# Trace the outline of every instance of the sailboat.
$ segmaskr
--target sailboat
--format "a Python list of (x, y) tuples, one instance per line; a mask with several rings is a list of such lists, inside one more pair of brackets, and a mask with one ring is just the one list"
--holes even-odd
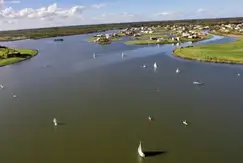
[(145, 155), (142, 150), (142, 147), (141, 140), (138, 148), (138, 153), (140, 156), (141, 157), (145, 157)]
[(55, 126), (59, 125), (58, 124), (56, 118), (53, 118), (54, 127)]
[(188, 124), (186, 120), (184, 120), (183, 123), (186, 127)]
[(156, 61), (153, 66), (155, 69), (158, 67)]
[(193, 84), (197, 85), (201, 85), (204, 84), (198, 81), (194, 81)]

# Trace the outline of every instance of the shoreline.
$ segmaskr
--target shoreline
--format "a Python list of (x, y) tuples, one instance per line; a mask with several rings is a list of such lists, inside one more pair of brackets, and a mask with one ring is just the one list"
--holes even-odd
[[(4, 66), (16, 64), (24, 61), (29, 60), (38, 55), (39, 51), (36, 49), (16, 49), (19, 50), (31, 50), (34, 54), (31, 55), (25, 58), (18, 57), (14, 57), (5, 59), (0, 59), (0, 67), (4, 67)], [(3, 60), (8, 61), (8, 60), (12, 62), (8, 62), (4, 64), (1, 64), (1, 60), (2, 62)], [(13, 61), (10, 60), (12, 59)], [(24, 54), (23, 52), (22, 54)]]
[[(172, 52), (173, 56), (183, 59), (188, 60), (192, 60), (196, 61), (212, 63), (229, 64), (233, 65), (234, 64), (243, 65), (243, 54), (241, 59), (239, 56), (237, 46), (238, 45), (243, 43), (243, 38), (239, 37), (238, 39), (232, 42), (221, 44), (204, 45), (190, 46), (175, 48)], [(234, 53), (231, 49), (235, 49), (237, 51)]]
[(110, 30), (111, 30), (113, 29), (110, 29), (106, 30), (97, 31), (82, 33), (83, 32), (78, 33), (68, 34), (63, 34), (52, 36), (48, 36), (32, 37), (27, 37), (12, 39), (1, 39), (0, 37), (0, 43), (3, 42), (19, 41), (22, 40), (36, 40), (48, 38), (54, 38), (52, 39), (59, 37), (73, 36), (78, 35), (90, 34), (94, 33), (103, 32)]
[(237, 62), (238, 61), (223, 60), (218, 59), (220, 60), (215, 60), (199, 59), (189, 57), (181, 56), (176, 54), (175, 51), (175, 50), (178, 48), (174, 49), (172, 53), (173, 53), (173, 56), (186, 60), (196, 61), (208, 63), (224, 64), (237, 65), (243, 65), (243, 61), (239, 61)]
[(201, 39), (182, 39), (182, 40), (178, 42), (179, 41), (166, 40), (158, 42), (155, 40), (131, 40), (124, 42), (124, 44), (129, 45), (147, 45), (162, 44), (160, 45), (171, 44), (182, 43), (191, 42), (193, 43), (205, 40), (211, 39), (214, 36), (211, 34), (207, 34), (209, 35), (205, 35), (207, 36)]
[(221, 36), (230, 37), (234, 37), (239, 38), (243, 37), (243, 33), (242, 35), (238, 34), (230, 34), (218, 32), (208, 32), (211, 34)]

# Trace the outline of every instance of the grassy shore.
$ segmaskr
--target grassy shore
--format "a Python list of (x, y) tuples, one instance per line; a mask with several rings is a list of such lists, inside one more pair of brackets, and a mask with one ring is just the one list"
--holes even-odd
[(168, 35), (159, 33), (155, 33), (151, 34), (144, 34), (140, 36), (135, 37), (139, 39), (141, 38), (145, 38), (149, 39), (150, 37), (155, 38), (168, 38)]
[[(93, 42), (98, 38), (96, 37), (90, 37), (89, 39), (88, 37), (88, 42)], [(112, 41), (117, 41), (121, 39), (122, 38), (117, 37), (113, 37), (109, 39)]]
[(239, 39), (235, 41), (230, 43), (220, 44), (203, 45), (191, 47), (178, 48), (173, 51), (173, 54), (178, 57), (191, 60), (197, 60), (201, 61), (219, 63), (238, 64), (243, 64), (243, 38), (239, 38)]
[[(148, 40), (150, 39), (142, 40), (138, 39), (136, 40), (130, 40), (125, 42), (125, 44), (130, 45), (141, 45), (156, 44), (169, 44), (176, 43), (179, 41), (167, 40), (162, 40), (158, 42), (157, 40)], [(212, 38), (212, 35), (209, 34), (207, 35), (202, 39), (190, 39), (182, 38), (180, 42), (182, 43), (185, 42), (195, 42), (208, 39)]]
[(243, 37), (243, 33), (235, 32), (224, 33), (219, 31), (213, 31), (215, 32), (211, 31), (210, 30), (210, 34), (222, 36), (235, 37)]
[(156, 40), (128, 40), (130, 41), (126, 41), (125, 44), (130, 45), (141, 45), (156, 44), (170, 44), (175, 43), (178, 41), (166, 40), (161, 41), (157, 42)]
[(0, 67), (7, 65), (12, 64), (26, 60), (32, 58), (32, 57), (37, 55), (38, 51), (37, 50), (27, 49), (13, 49), (9, 48), (5, 47), (7, 48), (0, 48)]

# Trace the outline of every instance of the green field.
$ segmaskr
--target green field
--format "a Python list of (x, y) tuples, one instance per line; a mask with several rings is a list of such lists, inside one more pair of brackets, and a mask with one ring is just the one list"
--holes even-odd
[(140, 36), (136, 37), (140, 39), (141, 38), (145, 38), (149, 39), (150, 37), (157, 38), (168, 38), (168, 35), (166, 34), (158, 33), (155, 33), (151, 34), (144, 34)]
[[(37, 55), (38, 51), (37, 50), (27, 49), (18, 49), (4, 48), (0, 48), (0, 66), (3, 66), (16, 63), (30, 58), (36, 55)], [(11, 56), (10, 58), (9, 53), (13, 53), (14, 52), (18, 52), (21, 53), (17, 56)]]
[[(177, 43), (178, 41), (167, 40), (163, 40), (159, 42), (156, 41), (158, 40), (150, 40), (148, 39), (144, 40), (139, 39), (135, 40), (130, 40), (125, 42), (125, 44), (130, 45), (141, 45), (156, 44), (168, 44)], [(208, 34), (207, 36), (202, 39), (191, 39), (181, 38), (181, 41), (179, 42), (191, 42), (189, 41), (194, 42), (199, 41), (212, 38), (212, 35)]]
[(156, 44), (169, 44), (176, 43), (176, 41), (169, 40), (165, 40), (163, 41), (157, 42), (157, 40), (128, 40), (130, 41), (126, 41), (125, 44), (130, 45), (141, 45)]
[(240, 38), (234, 42), (222, 44), (203, 45), (192, 47), (178, 48), (174, 50), (174, 55), (185, 59), (196, 60), (209, 62), (222, 63), (239, 64), (243, 64), (243, 38)]

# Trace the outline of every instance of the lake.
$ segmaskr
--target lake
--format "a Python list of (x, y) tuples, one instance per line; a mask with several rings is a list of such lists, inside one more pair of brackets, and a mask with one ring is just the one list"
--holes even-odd
[[(52, 38), (36, 40), (26, 40), (2, 43), (7, 46), (38, 49), (40, 54), (29, 60), (0, 68), (0, 84), (4, 85), (4, 89), (0, 90), (0, 162), (5, 163), (65, 163), (69, 162), (76, 163), (139, 163), (143, 162), (150, 163), (176, 163), (180, 162), (197, 163), (242, 163), (243, 159), (242, 153), (243, 149), (243, 102), (242, 98), (243, 90), (243, 77), (236, 74), (240, 72), (243, 76), (243, 66), (224, 65), (183, 60), (172, 56), (172, 50), (176, 47), (171, 45), (149, 46), (128, 46), (119, 41), (107, 46), (101, 46), (96, 44), (88, 43), (87, 38), (92, 34), (63, 37), (65, 42), (54, 42)], [(148, 157), (142, 160), (138, 157), (137, 150), (139, 141), (142, 141), (144, 151), (165, 152), (159, 155)], [(212, 39), (200, 43), (218, 43), (232, 41), (232, 38), (225, 38), (216, 36)], [(196, 86), (191, 83), (195, 80), (200, 80), (206, 84), (202, 86)], [(54, 117), (58, 120), (60, 126), (54, 127), (52, 121)], [(155, 72), (152, 66), (155, 61), (159, 67)], [(189, 126), (183, 126), (182, 120), (188, 120)], [(151, 116), (155, 119), (150, 123), (147, 116)], [(174, 73), (177, 68), (181, 70), (180, 74)], [(93, 60), (93, 53), (97, 54)], [(124, 52), (124, 59), (120, 54)], [(147, 68), (141, 68), (144, 64)]]

